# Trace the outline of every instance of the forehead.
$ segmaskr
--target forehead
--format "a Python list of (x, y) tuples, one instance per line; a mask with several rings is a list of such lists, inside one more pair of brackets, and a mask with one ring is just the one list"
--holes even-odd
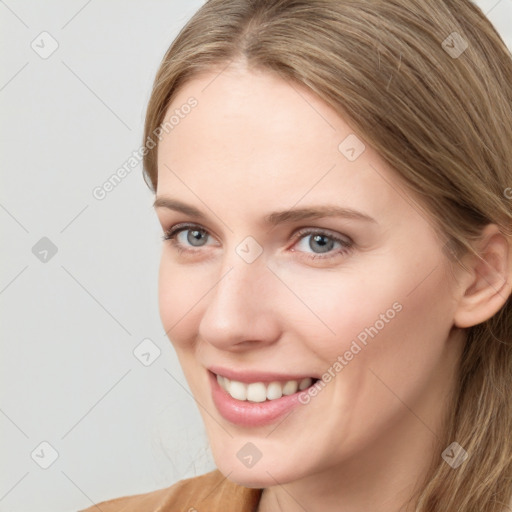
[[(399, 185), (396, 175), (370, 146), (364, 142), (338, 113), (307, 88), (283, 80), (275, 74), (236, 67), (216, 69), (197, 77), (184, 85), (173, 99), (164, 119), (175, 117), (172, 129), (164, 134), (158, 150), (158, 195), (170, 191), (190, 199), (206, 198), (215, 193), (221, 200), (240, 201), (238, 207), (249, 208), (254, 205), (268, 205), (269, 210), (308, 200), (335, 202), (346, 207), (366, 208), (369, 215), (376, 216), (380, 210), (403, 208), (410, 209), (410, 205), (400, 203)], [(196, 104), (192, 109), (184, 108), (192, 98)]]

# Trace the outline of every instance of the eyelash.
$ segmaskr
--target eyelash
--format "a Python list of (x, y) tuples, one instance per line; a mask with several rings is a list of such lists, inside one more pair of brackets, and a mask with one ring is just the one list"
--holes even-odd
[[(352, 248), (353, 242), (347, 237), (346, 239), (338, 237), (320, 229), (306, 228), (294, 234), (293, 238), (300, 240), (309, 235), (320, 235), (339, 243), (341, 246), (335, 253), (333, 248), (333, 250), (327, 253), (327, 256), (316, 254), (312, 256), (304, 256), (308, 259), (313, 260), (327, 260), (342, 255), (346, 255)], [(192, 230), (200, 231), (211, 237), (207, 231), (207, 230), (196, 224), (178, 224), (165, 231), (162, 237), (163, 242), (168, 241), (177, 249), (178, 253), (187, 253), (192, 254), (197, 252), (197, 250), (184, 248), (176, 239), (178, 234), (183, 231)]]

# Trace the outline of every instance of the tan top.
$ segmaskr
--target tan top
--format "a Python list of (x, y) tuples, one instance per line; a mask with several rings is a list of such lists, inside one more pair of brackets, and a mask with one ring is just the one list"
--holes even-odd
[(255, 512), (261, 497), (262, 489), (247, 488), (236, 484), (225, 478), (218, 469), (203, 475), (179, 481), (170, 487), (143, 494), (127, 496), (101, 502), (79, 512), (126, 512)]
[[(262, 493), (262, 489), (253, 489), (240, 486), (226, 479), (218, 469), (200, 476), (179, 481), (170, 487), (147, 493), (123, 497), (101, 502), (78, 512), (215, 512), (256, 512)], [(504, 511), (512, 510), (512, 503)]]

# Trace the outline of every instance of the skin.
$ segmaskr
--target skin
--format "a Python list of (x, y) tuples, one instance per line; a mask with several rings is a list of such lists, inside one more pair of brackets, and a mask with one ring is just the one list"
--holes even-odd
[[(185, 230), (177, 236), (183, 247), (196, 252), (180, 253), (169, 240), (163, 242), (159, 279), (160, 315), (205, 423), (215, 461), (221, 472), (240, 485), (265, 488), (258, 511), (401, 512), (423, 477), (434, 453), (439, 454), (442, 423), (455, 382), (456, 370), (464, 341), (463, 331), (454, 325), (473, 273), (463, 280), (447, 259), (430, 220), (415, 204), (395, 173), (367, 143), (365, 151), (352, 163), (337, 148), (353, 130), (338, 114), (306, 88), (290, 84), (267, 72), (250, 70), (238, 62), (195, 77), (178, 92), (169, 108), (169, 114), (194, 95), (199, 105), (159, 142), (157, 198), (169, 196), (198, 208), (207, 216), (203, 220), (162, 207), (155, 208), (163, 230), (187, 221), (206, 231), (200, 246), (192, 246)], [(274, 424), (262, 427), (240, 427), (227, 422), (218, 412), (212, 400), (206, 367), (214, 365), (241, 370), (255, 370), (321, 376), (350, 346), (359, 333), (374, 324), (396, 302), (403, 307), (317, 396)], [(374, 222), (348, 218), (322, 218), (270, 226), (263, 221), (269, 212), (326, 203), (354, 209), (372, 217)], [(293, 238), (304, 227), (353, 241), (351, 249), (341, 253), (338, 242), (325, 254), (310, 235)], [(251, 235), (264, 251), (252, 264), (243, 260), (234, 249)], [(235, 454), (248, 442), (255, 443), (263, 457), (251, 468), (244, 467)]]

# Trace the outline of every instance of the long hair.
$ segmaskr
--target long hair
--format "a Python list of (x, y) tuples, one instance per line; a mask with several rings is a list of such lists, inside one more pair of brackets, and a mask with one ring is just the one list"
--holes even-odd
[[(202, 72), (220, 68), (239, 58), (253, 68), (279, 74), (285, 80), (307, 86), (351, 124), (351, 128), (375, 149), (421, 199), (422, 206), (451, 249), (446, 253), (455, 261), (468, 250), (486, 224), (495, 222), (508, 238), (512, 233), (512, 55), (497, 32), (478, 7), (468, 0), (208, 0), (186, 24), (168, 50), (157, 73), (147, 111), (144, 135), (144, 177), (151, 190), (157, 191), (157, 135), (170, 102), (180, 87)], [(510, 296), (501, 310), (488, 320), (466, 330), (466, 343), (457, 372), (457, 387), (440, 437), (444, 445), (436, 455), (415, 501), (415, 512), (502, 512), (512, 498), (512, 305)], [(442, 458), (443, 448), (455, 441), (469, 453), (469, 458), (455, 470)]]

